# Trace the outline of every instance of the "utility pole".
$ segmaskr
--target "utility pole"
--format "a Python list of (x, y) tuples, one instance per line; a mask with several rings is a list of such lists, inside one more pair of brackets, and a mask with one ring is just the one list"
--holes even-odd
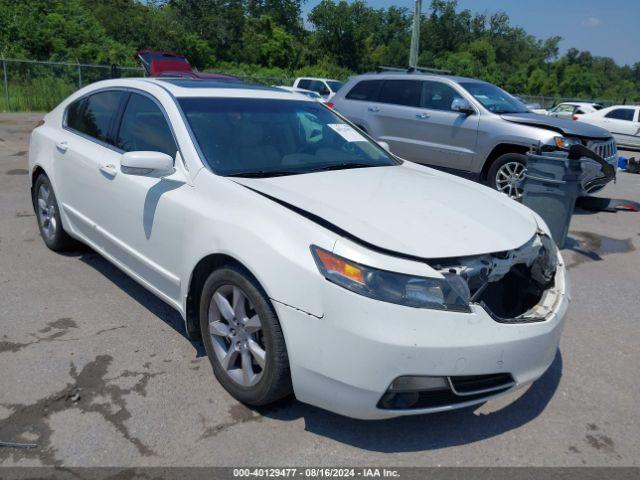
[(414, 13), (412, 34), (411, 41), (409, 63), (409, 67), (417, 67), (418, 60), (419, 40), (420, 33), (421, 7), (421, 0), (415, 0), (415, 9)]

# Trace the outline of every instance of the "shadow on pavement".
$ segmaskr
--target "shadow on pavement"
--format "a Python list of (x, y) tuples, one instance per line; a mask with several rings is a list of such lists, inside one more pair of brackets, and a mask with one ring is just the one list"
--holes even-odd
[(286, 421), (304, 418), (306, 430), (358, 448), (383, 453), (424, 451), (468, 444), (503, 434), (519, 427), (533, 420), (542, 413), (558, 388), (562, 374), (562, 357), (559, 350), (553, 363), (544, 375), (524, 392), (521, 396), (505, 407), (490, 413), (476, 413), (478, 406), (447, 412), (428, 415), (402, 417), (388, 420), (376, 421), (355, 420), (325, 411), (290, 399), (271, 409), (258, 409), (259, 413), (269, 418)]
[[(478, 406), (448, 412), (417, 416), (410, 416), (378, 421), (363, 421), (342, 416), (299, 402), (292, 398), (286, 399), (269, 408), (259, 408), (253, 409), (259, 414), (275, 420), (290, 421), (304, 418), (306, 430), (358, 448), (379, 452), (405, 452), (431, 450), (467, 444), (500, 435), (515, 429), (533, 420), (542, 413), (558, 388), (562, 374), (562, 357), (559, 350), (553, 363), (544, 375), (515, 400), (503, 408), (489, 413), (477, 413)], [(184, 323), (179, 313), (149, 292), (98, 254), (87, 248), (71, 254), (101, 273), (130, 296), (179, 333), (186, 338)], [(202, 343), (190, 341), (196, 351), (198, 357), (206, 355)]]
[(93, 268), (107, 278), (133, 299), (143, 306), (190, 342), (195, 350), (198, 358), (206, 355), (203, 344), (199, 341), (192, 341), (187, 337), (184, 322), (180, 314), (173, 308), (140, 285), (134, 280), (96, 252), (86, 246), (82, 245), (78, 250), (67, 255), (76, 257), (81, 261)]

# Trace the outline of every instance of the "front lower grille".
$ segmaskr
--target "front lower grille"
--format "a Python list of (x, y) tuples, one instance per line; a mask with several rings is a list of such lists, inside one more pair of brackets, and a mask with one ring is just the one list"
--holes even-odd
[(389, 410), (401, 410), (435, 408), (455, 405), (485, 398), (508, 391), (515, 385), (513, 377), (507, 373), (498, 374), (463, 376), (455, 376), (447, 377), (448, 386), (438, 390), (418, 391), (406, 391), (396, 392), (388, 390), (382, 397), (378, 403), (377, 408)]
[(513, 385), (513, 379), (511, 375), (507, 373), (500, 374), (465, 376), (457, 376), (449, 377), (451, 388), (456, 394), (463, 396), (489, 392), (498, 389)]

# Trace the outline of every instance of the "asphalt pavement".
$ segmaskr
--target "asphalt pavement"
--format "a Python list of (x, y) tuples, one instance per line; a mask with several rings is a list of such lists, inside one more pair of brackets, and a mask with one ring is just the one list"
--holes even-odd
[[(0, 465), (50, 465), (83, 466), (213, 465), (486, 466), (497, 465), (526, 466), (640, 465), (640, 298), (640, 213), (575, 212), (568, 247), (563, 253), (569, 266), (573, 300), (557, 358), (547, 373), (530, 387), (478, 407), (434, 415), (368, 422), (345, 418), (289, 399), (269, 409), (251, 410), (231, 398), (215, 380), (201, 344), (186, 339), (181, 316), (88, 248), (64, 256), (47, 250), (40, 238), (29, 197), (27, 166), (28, 136), (41, 114), (0, 114), (0, 441), (37, 444), (28, 450), (0, 446)], [(617, 184), (608, 186), (600, 195), (640, 201), (640, 175), (620, 173)]]

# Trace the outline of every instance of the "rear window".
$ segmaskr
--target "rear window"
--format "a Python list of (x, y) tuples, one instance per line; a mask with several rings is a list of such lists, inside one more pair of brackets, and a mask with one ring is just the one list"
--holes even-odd
[(300, 88), (305, 89), (309, 89), (309, 88), (311, 84), (311, 80), (307, 79), (303, 79), (298, 82), (297, 87)]
[(346, 98), (351, 100), (372, 101), (376, 101), (380, 87), (382, 83), (382, 80), (363, 80), (355, 85), (351, 90), (347, 93)]
[(67, 111), (66, 125), (70, 128), (106, 143), (114, 144), (113, 140), (110, 136), (110, 130), (114, 117), (125, 92), (117, 91), (104, 91), (89, 96), (79, 101), (72, 103)]
[(417, 107), (420, 105), (421, 91), (421, 81), (417, 80), (386, 80), (383, 84), (379, 94), (378, 101), (384, 103)]

